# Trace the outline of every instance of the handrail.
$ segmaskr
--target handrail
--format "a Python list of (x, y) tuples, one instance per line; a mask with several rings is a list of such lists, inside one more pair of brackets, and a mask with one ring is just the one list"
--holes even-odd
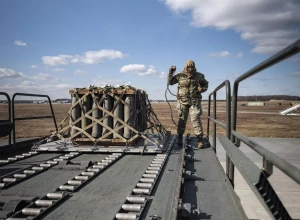
[[(6, 96), (8, 103), (8, 121), (11, 122), (11, 100), (8, 94), (4, 92), (0, 92), (0, 95), (2, 95)], [(9, 137), (8, 140), (9, 138), (8, 142), (10, 147), (11, 143), (11, 131), (9, 134)]]
[[(230, 125), (231, 119), (231, 89), (229, 80), (226, 80), (218, 86), (214, 91), (209, 94), (208, 107), (208, 114), (207, 133), (208, 137), (209, 135), (209, 130), (210, 120), (214, 121), (213, 126), (213, 145), (212, 143), (215, 152), (216, 154), (216, 124), (219, 124), (220, 126), (224, 125), (224, 124), (216, 119), (216, 99), (217, 90), (218, 92), (221, 88), (226, 87), (226, 125), (222, 128), (226, 129), (226, 135), (229, 139), (231, 136), (231, 123)], [(234, 170), (234, 166), (229, 156), (227, 154), (226, 157), (226, 173), (233, 187), (234, 185), (234, 172), (231, 170)], [(211, 97), (213, 94), (213, 118), (210, 117), (210, 111)]]
[[(38, 119), (53, 118), (53, 120), (55, 127), (56, 131), (58, 131), (57, 123), (56, 122), (54, 113), (50, 97), (47, 95), (36, 94), (20, 93), (16, 93), (13, 95), (12, 102), (12, 113), (13, 131), (13, 146), (15, 146), (16, 140), (15, 123), (15, 121), (21, 120)], [(16, 118), (15, 115), (15, 97), (18, 96), (30, 96), (39, 97), (43, 97), (48, 99), (51, 111), (52, 116), (42, 116), (30, 117), (26, 117)]]
[(241, 134), (235, 131), (232, 131), (232, 135), (233, 135), (248, 146), (255, 151), (264, 158), (265, 158), (275, 166), (287, 175), (292, 179), (299, 184), (300, 184), (300, 169), (299, 169), (281, 158), (275, 154), (258, 144)]
[[(279, 52), (268, 59), (262, 62), (242, 75), (237, 78), (234, 83), (233, 87), (232, 108), (232, 116), (231, 129), (236, 130), (237, 109), (237, 100), (239, 83), (248, 78), (269, 67), (292, 56), (300, 52), (300, 39), (299, 39), (284, 49)], [(231, 136), (231, 139), (234, 143), (234, 136)]]

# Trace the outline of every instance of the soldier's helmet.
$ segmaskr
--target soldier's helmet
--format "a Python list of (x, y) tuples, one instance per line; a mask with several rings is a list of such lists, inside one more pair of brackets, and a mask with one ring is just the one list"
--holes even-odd
[(184, 70), (186, 73), (195, 73), (196, 71), (195, 62), (191, 60), (188, 60), (186, 63)]

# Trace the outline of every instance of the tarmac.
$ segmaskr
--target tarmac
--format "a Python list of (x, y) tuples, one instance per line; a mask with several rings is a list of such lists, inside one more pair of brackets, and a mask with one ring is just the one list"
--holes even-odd
[[(269, 180), (274, 189), (292, 218), (293, 220), (300, 219), (300, 186), (286, 175), (274, 166), (273, 169), (273, 175), (269, 176)], [(300, 169), (300, 138), (249, 138), (290, 163)], [(261, 220), (267, 220), (272, 219), (263, 207), (247, 183), (235, 167), (235, 192), (240, 197), (241, 203), (249, 219), (254, 220), (258, 219)], [(240, 150), (260, 168), (262, 168), (262, 157), (245, 144), (241, 143)], [(224, 170), (226, 167), (226, 154), (224, 149), (217, 138), (217, 156)]]

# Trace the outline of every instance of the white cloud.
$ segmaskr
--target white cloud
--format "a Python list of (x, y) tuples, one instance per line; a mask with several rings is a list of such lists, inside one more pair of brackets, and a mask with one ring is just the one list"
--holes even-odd
[(238, 59), (239, 58), (243, 57), (243, 53), (241, 52), (240, 51), (237, 55)]
[(35, 80), (50, 80), (59, 81), (59, 79), (48, 74), (44, 73), (39, 73), (35, 76), (29, 78)]
[(81, 62), (87, 64), (94, 64), (101, 63), (106, 59), (112, 60), (113, 59), (122, 59), (126, 56), (120, 51), (113, 50), (109, 50), (103, 49), (105, 50), (95, 51), (91, 51), (85, 52), (85, 54), (79, 58), (78, 57), (79, 61), (76, 62)]
[(43, 56), (42, 59), (43, 63), (50, 66), (65, 65), (71, 63), (97, 64), (102, 63), (103, 63), (104, 60), (121, 59), (125, 58), (127, 56), (120, 51), (103, 49), (104, 50), (95, 51), (91, 51), (85, 52), (83, 56), (77, 55), (64, 55), (64, 54), (56, 56)]
[(161, 72), (160, 74), (160, 78), (166, 78), (166, 73), (165, 72)]
[(220, 52), (210, 53), (209, 56), (216, 57), (227, 57), (231, 55), (231, 53), (227, 51), (224, 51)]
[(290, 77), (300, 77), (300, 71), (296, 71), (292, 73), (291, 72)]
[(38, 67), (36, 65), (32, 65), (31, 64), (30, 68), (34, 69)]
[(160, 0), (173, 11), (177, 13), (191, 13), (191, 25), (197, 27), (213, 27), (219, 30), (233, 29), (234, 30), (241, 34), (241, 38), (255, 45), (251, 52), (258, 53), (275, 53), (292, 43), (300, 37), (299, 27), (300, 19), (300, 6), (298, 2), (294, 0), (263, 0), (265, 1), (257, 0), (247, 1), (225, 0), (221, 1), (217, 0)]
[(27, 43), (24, 42), (19, 40), (17, 40), (13, 43), (15, 43), (15, 45), (22, 46), (27, 46)]
[(19, 78), (24, 77), (24, 74), (20, 72), (17, 72), (11, 69), (4, 68), (0, 68), (0, 78)]
[(56, 72), (61, 72), (66, 70), (62, 68), (61, 68), (55, 68), (51, 71)]
[(79, 70), (77, 70), (72, 74), (78, 75), (86, 73), (86, 71), (78, 69)]
[(153, 65), (150, 65), (148, 69), (142, 64), (131, 64), (123, 66), (120, 70), (120, 72), (125, 72), (136, 73), (141, 76), (144, 75), (158, 75), (160, 74), (155, 68)]
[(45, 65), (54, 66), (61, 65), (65, 65), (69, 63), (69, 59), (70, 59), (73, 57), (69, 55), (62, 55), (64, 54), (57, 56), (44, 56), (43, 55), (42, 60)]

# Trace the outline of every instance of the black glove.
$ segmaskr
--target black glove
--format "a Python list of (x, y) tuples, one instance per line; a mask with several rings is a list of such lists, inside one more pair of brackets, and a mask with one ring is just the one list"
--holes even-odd
[(176, 66), (171, 66), (171, 68), (169, 70), (169, 74), (173, 74), (176, 70)]

